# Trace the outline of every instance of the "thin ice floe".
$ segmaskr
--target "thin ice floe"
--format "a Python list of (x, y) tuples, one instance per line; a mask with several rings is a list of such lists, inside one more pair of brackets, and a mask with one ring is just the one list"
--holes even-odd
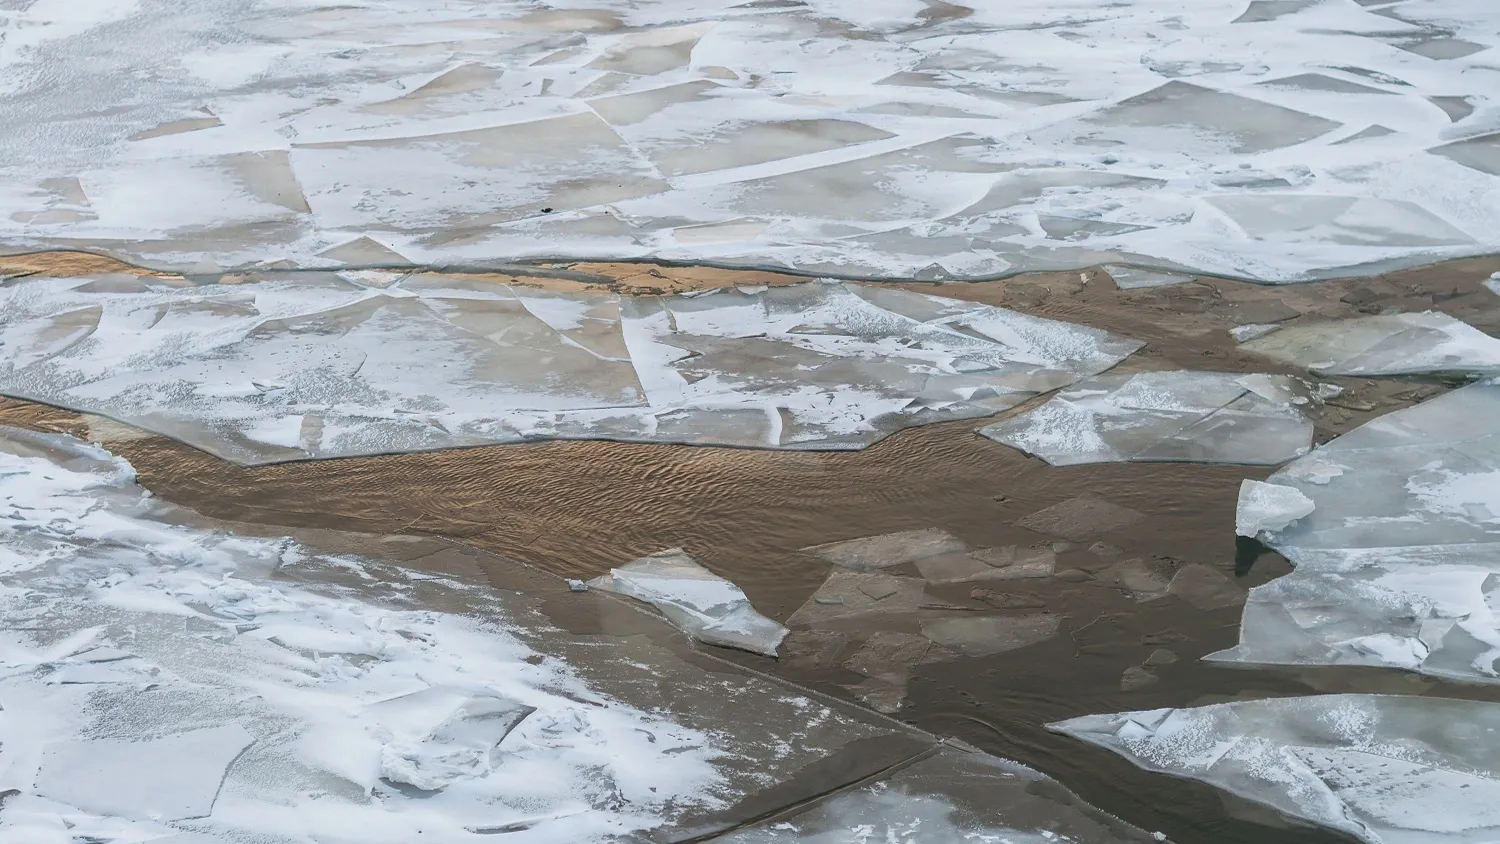
[(1280, 362), (1301, 367), (1320, 375), (1381, 376), (1445, 374), (1476, 375), (1500, 375), (1500, 340), (1446, 314), (1432, 311), (1363, 317), (1355, 319), (1291, 324), (1243, 343), (1242, 348)]
[(1262, 483), (1248, 481), (1240, 499), (1239, 532), (1273, 546), (1295, 564), (1294, 573), (1252, 590), (1245, 613), (1239, 646), (1209, 659), (1257, 664), (1386, 666), (1472, 682), (1500, 683), (1500, 452), (1500, 383), (1493, 380), (1473, 384), (1416, 406), (1378, 418), (1296, 460)]
[(1051, 725), (1052, 729), (1113, 751), (1147, 770), (1201, 781), (1272, 808), (1283, 816), (1339, 830), (1370, 844), (1490, 844), (1500, 836), (1500, 704), (1433, 698), (1347, 694), (1237, 702), (1189, 709), (1168, 709), (1082, 717)]
[(225, 459), (248, 464), (555, 438), (703, 443), (768, 448), (857, 449), (908, 425), (987, 415), (1110, 368), (1142, 344), (1100, 330), (898, 289), (830, 282), (645, 297), (553, 292), (468, 278), (417, 274), (375, 289), (334, 274), (305, 274), (227, 284), (124, 276), (21, 279), (0, 289), (6, 341), (0, 348), (0, 392), (109, 417), (181, 440)]
[[(978, 829), (1018, 828), (1025, 841), (1066, 829), (1081, 844), (1147, 842), (1148, 836), (1079, 805), (1054, 785), (1032, 793), (1041, 776), (983, 754), (955, 754), (929, 736), (812, 699), (723, 665), (709, 671), (673, 643), (664, 625), (603, 595), (561, 592), (578, 618), (595, 617), (605, 635), (572, 636), (549, 623), (532, 595), (490, 589), (474, 563), (474, 581), (390, 566), (364, 557), (322, 554), (292, 540), (252, 538), (157, 500), (135, 485), (130, 466), (100, 449), (66, 437), (0, 428), (0, 789), (5, 795), (0, 840), (28, 844), (75, 844), (80, 841), (287, 842), (350, 840), (380, 844), (482, 840), (501, 835), (536, 844), (604, 844), (624, 839), (685, 840), (749, 827), (770, 810), (805, 806), (807, 825), (843, 822), (842, 803), (821, 804), (823, 794), (870, 788), (892, 824), (928, 817), (943, 804), (964, 808), (952, 821)], [(978, 803), (948, 771), (986, 769), (1015, 784), (1004, 803)], [(402, 558), (459, 553), (438, 539), (347, 537), (343, 541), (403, 548)], [(932, 779), (890, 774), (906, 763), (934, 772)]]
[(951, 278), (1110, 263), (1288, 280), (1494, 250), (1500, 239), (1500, 125), (1489, 102), (1499, 27), (1489, 3), (1422, 3), (1034, 0), (1002, 3), (772, 3), (596, 0), (590, 3), (432, 0), (326, 8), (305, 0), (249, 0), (182, 9), (174, 0), (93, 0), (87, 3), (37, 2), (1, 9), (0, 102), (9, 130), (0, 145), (0, 245), (7, 249), (88, 248), (175, 269), (288, 262), (307, 269), (365, 265), (468, 265), (535, 258), (634, 257), (796, 267), (845, 276)]
[(1062, 391), (1041, 406), (979, 429), (983, 436), (1041, 458), (1053, 466), (1108, 462), (1175, 461), (1277, 465), (1305, 453), (1312, 445), (1313, 425), (1300, 409), (1313, 401), (1309, 389), (1291, 377), (1190, 371), (1171, 371), (1094, 377)]
[[(840, 541), (801, 549), (804, 554), (833, 565), (823, 584), (786, 621), (793, 630), (782, 653), (792, 665), (825, 667), (834, 663), (867, 679), (850, 687), (851, 693), (879, 712), (895, 713), (903, 706), (910, 678), (921, 666), (966, 657), (989, 657), (1045, 642), (1061, 632), (1063, 617), (1042, 610), (1043, 604), (1016, 586), (1054, 574), (1057, 554), (1047, 547), (973, 547), (944, 529), (928, 528)], [(945, 587), (971, 583), (970, 597), (988, 607), (959, 606), (928, 594), (928, 586)], [(916, 577), (893, 573), (905, 568), (915, 571)], [(854, 652), (840, 663), (837, 657), (851, 647)], [(897, 632), (899, 626), (909, 626), (921, 633)]]
[(736, 648), (775, 658), (780, 642), (788, 633), (786, 628), (756, 611), (739, 587), (709, 571), (680, 549), (669, 549), (631, 562), (588, 582), (589, 587), (638, 599), (654, 606), (672, 623), (697, 640), (710, 644)]

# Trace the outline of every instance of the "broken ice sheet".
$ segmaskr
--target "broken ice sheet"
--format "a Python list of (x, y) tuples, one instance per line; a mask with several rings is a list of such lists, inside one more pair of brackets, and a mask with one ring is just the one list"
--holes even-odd
[(388, 781), (410, 785), (425, 791), (436, 791), (464, 778), (485, 776), (491, 772), (499, 746), (517, 725), (537, 709), (481, 688), (474, 693), (461, 689), (434, 687), (370, 705), (369, 709), (391, 738), (381, 749), (381, 775)]
[(906, 426), (986, 415), (1114, 366), (1141, 344), (1094, 329), (904, 290), (825, 282), (690, 295), (624, 297), (611, 293), (557, 293), (463, 277), (415, 273), (376, 290), (328, 272), (199, 285), (130, 276), (27, 279), (0, 289), (0, 306), (7, 314), (7, 342), (0, 349), (0, 392), (105, 416), (175, 438), (229, 460), (249, 464), (556, 438), (700, 443), (770, 448), (860, 448)]
[(1339, 694), (1326, 696), (1247, 701), (1184, 709), (1168, 709), (1082, 717), (1050, 725), (1051, 729), (1115, 752), (1146, 770), (1197, 780), (1274, 809), (1283, 816), (1338, 830), (1370, 844), (1488, 844), (1500, 836), (1500, 704), (1420, 697)]
[(61, 741), (46, 746), (36, 780), (37, 793), (90, 812), (133, 819), (177, 820), (203, 817), (210, 814), (229, 767), (254, 739), (243, 727), (233, 724), (150, 739), (108, 739)]
[(1500, 340), (1439, 311), (1371, 316), (1345, 320), (1291, 323), (1270, 334), (1247, 341), (1240, 347), (1283, 363), (1303, 367), (1319, 375), (1376, 376), (1443, 374), (1482, 375), (1500, 373)]
[(1387, 666), (1468, 682), (1500, 683), (1500, 487), (1500, 384), (1488, 379), (1372, 421), (1290, 463), (1263, 483), (1248, 480), (1241, 498), (1238, 533), (1255, 536), (1283, 554), (1296, 566), (1292, 574), (1252, 590), (1244, 615), (1239, 645), (1210, 659), (1254, 664)]
[(706, 643), (745, 650), (771, 657), (776, 657), (779, 645), (788, 632), (787, 628), (755, 611), (742, 591), (732, 583), (713, 574), (680, 549), (669, 549), (635, 560), (587, 583), (592, 588), (628, 596), (652, 604), (671, 622), (694, 638)]
[(1100, 813), (1079, 812), (1076, 799), (1028, 768), (966, 748), (947, 746), (881, 781), (846, 791), (812, 804), (806, 811), (732, 832), (715, 840), (721, 844), (857, 844), (864, 841), (897, 844), (944, 844), (948, 842), (994, 842), (1006, 844), (1141, 844), (1161, 840)]
[(979, 429), (981, 435), (1034, 455), (1057, 467), (1102, 462), (1175, 461), (1277, 465), (1304, 453), (1312, 446), (1313, 426), (1292, 400), (1309, 401), (1305, 387), (1287, 376), (1248, 376), (1231, 373), (1173, 371), (1097, 376), (1064, 390), (1041, 406)]
[(855, 571), (869, 571), (887, 568), (932, 557), (938, 557), (967, 551), (967, 545), (949, 532), (936, 528), (899, 532), (814, 546), (802, 549), (802, 553), (818, 557), (837, 566)]

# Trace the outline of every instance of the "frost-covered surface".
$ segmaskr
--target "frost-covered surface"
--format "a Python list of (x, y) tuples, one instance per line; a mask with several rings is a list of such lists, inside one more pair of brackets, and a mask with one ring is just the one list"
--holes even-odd
[[(723, 666), (708, 671), (654, 639), (655, 622), (604, 596), (562, 593), (580, 613), (593, 608), (604, 631), (622, 627), (626, 635), (575, 636), (549, 625), (531, 597), (353, 557), (318, 554), (290, 540), (250, 538), (153, 499), (135, 484), (128, 464), (70, 438), (0, 427), (0, 790), (5, 792), (0, 841), (28, 844), (147, 841), (280, 844), (344, 840), (383, 844), (513, 841), (529, 844), (598, 844), (737, 827), (772, 808), (879, 775), (884, 766), (938, 750), (931, 738), (827, 705)], [(1079, 830), (1081, 844), (1148, 840), (1134, 829), (1040, 792), (983, 807), (975, 826), (1000, 829), (1012, 813), (1029, 836)], [(933, 801), (963, 802), (937, 787), (903, 798), (892, 788), (883, 804), (893, 817), (928, 816)], [(979, 764), (1037, 781), (1019, 766), (986, 757)], [(884, 761), (869, 745), (891, 744)]]
[(635, 598), (653, 605), (672, 623), (696, 639), (705, 643), (742, 649), (772, 657), (788, 631), (785, 627), (757, 612), (739, 587), (707, 570), (681, 549), (670, 549), (632, 561), (588, 582), (591, 587)]
[(1313, 401), (1305, 386), (1292, 377), (1191, 371), (1169, 371), (1094, 377), (1062, 391), (1041, 406), (980, 429), (978, 433), (1059, 466), (1106, 462), (1177, 461), (1276, 465), (1303, 454), (1312, 446), (1313, 426), (1300, 409)]
[(1228, 703), (1191, 709), (1169, 709), (1082, 717), (1051, 725), (1052, 729), (1114, 751), (1147, 770), (1199, 780), (1268, 806), (1286, 816), (1340, 830), (1372, 844), (1490, 844), (1500, 837), (1500, 705), (1482, 702), (1376, 695), (1331, 695)]
[(1372, 377), (1381, 376), (1439, 374), (1500, 375), (1500, 340), (1446, 314), (1431, 311), (1362, 317), (1356, 319), (1316, 322), (1298, 322), (1247, 340), (1241, 347), (1283, 363), (1304, 367), (1318, 374)]
[(1500, 233), (1500, 114), (1494, 103), (1500, 9), (1471, 0), (1413, 0), (1375, 4), (1345, 0), (1070, 0), (745, 3), (734, 0), (413, 0), (399, 4), (264, 0), (180, 3), (175, 0), (42, 0), (0, 7), (0, 114), (0, 243), (11, 248), (85, 247), (177, 268), (289, 260), (301, 265), (485, 262), (541, 256), (650, 257), (796, 267), (839, 275), (955, 277), (1110, 261), (1174, 266), (1274, 280), (1495, 249)]
[[(1442, 677), (1500, 683), (1500, 473), (1500, 381), (1476, 383), (1414, 407), (1380, 417), (1298, 459), (1257, 486), (1259, 498), (1240, 498), (1241, 527), (1287, 556), (1296, 567), (1293, 573), (1253, 590), (1246, 608), (1239, 645), (1210, 659), (1265, 664), (1393, 666)], [(1289, 503), (1280, 510), (1265, 503), (1273, 499)], [(1267, 518), (1272, 510), (1287, 518)]]
[(258, 463), (554, 438), (706, 443), (754, 447), (856, 449), (910, 425), (986, 415), (1109, 368), (1142, 345), (1106, 332), (982, 305), (869, 285), (827, 282), (648, 297), (551, 292), (462, 277), (415, 275), (373, 288), (334, 274), (303, 274), (221, 285), (129, 276), (22, 279), (1, 289), (0, 392), (115, 418), (175, 438), (236, 463)]

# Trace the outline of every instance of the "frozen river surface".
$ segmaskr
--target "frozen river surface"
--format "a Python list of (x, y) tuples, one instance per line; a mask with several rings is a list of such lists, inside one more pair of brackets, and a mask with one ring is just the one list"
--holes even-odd
[(1495, 250), (1500, 230), (1500, 115), (1489, 93), (1500, 89), (1500, 7), (1466, 0), (1031, 0), (966, 6), (941, 0), (811, 1), (414, 0), (331, 4), (309, 0), (13, 0), (0, 8), (0, 249), (85, 248), (165, 268), (489, 263), (534, 259), (612, 256), (776, 266), (849, 277), (972, 277), (1115, 260), (1282, 281)]

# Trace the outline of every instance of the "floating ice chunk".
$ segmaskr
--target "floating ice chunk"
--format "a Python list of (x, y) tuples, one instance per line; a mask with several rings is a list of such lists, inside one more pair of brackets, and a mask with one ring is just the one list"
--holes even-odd
[(1238, 342), (1242, 343), (1262, 337), (1275, 331), (1281, 327), (1280, 323), (1253, 324), (1238, 325), (1229, 330), (1230, 335)]
[(970, 657), (983, 657), (1022, 648), (1045, 641), (1058, 634), (1062, 617), (1049, 613), (949, 618), (924, 621), (921, 626), (923, 634), (936, 643)]
[(1128, 507), (1111, 502), (1090, 493), (1063, 501), (1033, 513), (1017, 521), (1017, 526), (1040, 533), (1080, 542), (1096, 538), (1131, 526), (1145, 519), (1145, 514)]
[(1050, 729), (1116, 752), (1141, 768), (1206, 783), (1271, 808), (1285, 816), (1338, 830), (1370, 844), (1424, 844), (1441, 841), (1481, 844), (1500, 835), (1500, 704), (1436, 698), (1342, 694), (1238, 702), (1188, 709), (1169, 709), (1082, 717), (1050, 725)]
[[(1255, 664), (1388, 666), (1469, 682), (1500, 683), (1500, 593), (1500, 385), (1488, 380), (1376, 419), (1294, 461), (1256, 489), (1297, 504), (1292, 513), (1316, 507), (1281, 532), (1261, 537), (1293, 562), (1294, 573), (1253, 590), (1246, 605), (1239, 645), (1210, 659)], [(1258, 506), (1242, 498), (1241, 519), (1255, 519)]]
[(1493, 292), (1500, 296), (1500, 273), (1494, 273), (1484, 282), (1484, 286), (1492, 292)]
[(916, 578), (896, 577), (875, 572), (859, 572), (835, 569), (813, 595), (788, 620), (788, 624), (796, 626), (808, 625), (815, 626), (831, 620), (876, 614), (900, 615), (914, 612), (922, 605), (925, 596), (924, 581)]
[(1272, 334), (1246, 342), (1242, 348), (1281, 362), (1304, 367), (1318, 374), (1364, 376), (1410, 375), (1451, 373), (1468, 374), (1490, 374), (1500, 372), (1500, 340), (1438, 311), (1374, 316), (1348, 320), (1288, 324)]
[(1175, 371), (1099, 376), (1062, 391), (1044, 405), (980, 429), (982, 435), (1039, 457), (1055, 466), (1103, 462), (1183, 461), (1275, 465), (1303, 454), (1311, 447), (1314, 426), (1291, 401), (1300, 396), (1306, 402), (1305, 390), (1293, 378), (1262, 375), (1260, 383), (1232, 373)]
[(232, 724), (152, 739), (132, 740), (84, 740), (55, 742), (45, 749), (36, 781), (37, 793), (89, 812), (142, 820), (174, 820), (203, 817), (210, 814), (229, 767), (255, 739), (242, 727)]
[(1281, 531), (1314, 511), (1316, 504), (1299, 490), (1292, 487), (1246, 479), (1241, 483), (1236, 516), (1236, 533), (1241, 536), (1256, 537), (1264, 533), (1273, 534)]
[(706, 643), (745, 650), (771, 657), (776, 656), (779, 645), (788, 632), (787, 628), (756, 612), (744, 594), (737, 586), (707, 570), (680, 549), (670, 549), (633, 561), (587, 583), (592, 588), (624, 595), (647, 602), (659, 609), (667, 619), (693, 637)]
[(803, 548), (801, 552), (821, 558), (832, 564), (855, 571), (871, 571), (931, 558), (964, 553), (969, 549), (961, 540), (944, 530), (931, 528), (882, 535)]
[(1194, 276), (1177, 273), (1164, 272), (1124, 266), (1105, 265), (1103, 269), (1108, 273), (1118, 288), (1122, 290), (1133, 290), (1185, 284), (1194, 281)]

